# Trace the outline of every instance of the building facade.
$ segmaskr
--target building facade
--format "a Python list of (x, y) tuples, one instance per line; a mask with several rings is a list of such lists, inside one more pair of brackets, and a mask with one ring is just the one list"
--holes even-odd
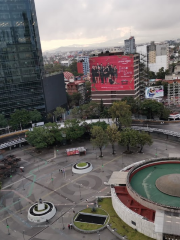
[(133, 36), (128, 39), (124, 40), (124, 46), (125, 48), (124, 53), (127, 54), (132, 54), (136, 53), (135, 39)]
[(86, 75), (89, 73), (89, 56), (81, 56), (83, 57), (78, 57), (77, 60), (78, 62), (82, 62), (83, 66), (83, 74)]
[[(136, 99), (136, 98), (140, 97), (139, 73), (139, 54), (122, 55), (121, 53), (112, 55), (112, 53), (109, 53), (109, 58), (107, 52), (105, 55), (101, 54), (100, 53), (98, 57), (93, 57), (90, 59), (91, 81), (92, 85), (91, 90), (92, 90), (91, 95), (92, 101), (99, 102), (102, 100), (105, 105), (110, 105), (114, 102), (120, 100), (125, 97), (130, 97), (130, 96)], [(117, 78), (115, 83), (111, 83), (115, 80), (115, 76), (114, 74), (114, 79), (111, 75), (107, 76), (107, 74), (103, 80), (104, 81), (102, 84), (101, 76), (101, 72), (100, 74), (100, 78), (96, 77), (96, 74), (95, 77), (95, 82), (93, 78), (93, 73), (94, 63), (98, 62), (99, 63), (104, 62), (108, 63), (109, 60), (111, 67), (111, 56), (118, 57), (117, 58), (118, 60), (113, 63), (117, 65), (118, 72), (117, 70)], [(131, 61), (131, 65), (129, 65), (129, 61)], [(107, 72), (106, 69), (105, 72)]]
[(143, 60), (141, 59), (145, 56), (148, 62), (148, 66), (150, 71), (152, 71), (156, 73), (160, 70), (159, 69), (163, 67), (164, 69), (165, 70), (169, 68), (169, 48), (167, 44), (155, 44), (153, 40), (149, 45), (145, 45), (137, 46), (136, 51), (136, 52), (140, 54), (140, 59)]
[(42, 54), (35, 8), (34, 0), (1, 0), (0, 3), (0, 114), (3, 114), (7, 116), (15, 111), (13, 110), (24, 108), (28, 110), (36, 109), (42, 113), (46, 113), (45, 104), (42, 82), (43, 78), (43, 67)]

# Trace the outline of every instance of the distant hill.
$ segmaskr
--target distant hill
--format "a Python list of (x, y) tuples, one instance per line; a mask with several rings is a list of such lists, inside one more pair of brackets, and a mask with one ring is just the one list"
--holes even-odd
[(92, 50), (101, 48), (112, 47), (117, 46), (115, 47), (119, 46), (121, 47), (123, 46), (123, 42), (122, 40), (118, 38), (119, 39), (115, 39), (100, 43), (95, 44), (91, 44), (87, 46), (81, 45), (71, 45), (63, 47), (59, 47), (59, 48), (47, 51), (43, 52), (45, 53), (64, 52), (76, 51), (85, 50)]

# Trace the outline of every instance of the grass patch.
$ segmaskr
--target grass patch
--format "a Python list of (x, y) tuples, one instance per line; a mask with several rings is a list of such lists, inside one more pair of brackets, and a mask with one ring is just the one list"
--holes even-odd
[(92, 224), (88, 223), (74, 222), (74, 225), (78, 228), (84, 230), (90, 230), (88, 231), (93, 230), (97, 230), (103, 226), (103, 225)]
[(78, 163), (77, 166), (78, 167), (84, 167), (88, 164), (85, 162), (80, 162), (82, 163)]
[(152, 238), (146, 236), (140, 233), (129, 226), (124, 222), (120, 219), (114, 210), (112, 204), (111, 198), (104, 198), (102, 202), (100, 204), (103, 209), (109, 214), (110, 218), (109, 223), (111, 226), (111, 228), (116, 229), (116, 232), (121, 235), (123, 236), (127, 236), (128, 240), (152, 240)]

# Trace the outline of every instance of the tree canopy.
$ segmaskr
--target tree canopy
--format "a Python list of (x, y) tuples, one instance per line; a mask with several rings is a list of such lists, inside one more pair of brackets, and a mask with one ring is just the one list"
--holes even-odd
[(33, 122), (37, 122), (41, 120), (42, 118), (41, 113), (39, 111), (35, 110), (29, 112), (31, 121)]
[(108, 142), (108, 140), (106, 132), (99, 126), (94, 126), (91, 130), (91, 137), (92, 135), (91, 141), (92, 145), (99, 148), (100, 150), (100, 157), (103, 157), (102, 150), (103, 146), (105, 146)]
[(130, 147), (135, 147), (137, 144), (138, 136), (138, 132), (132, 129), (128, 128), (124, 129), (121, 133), (121, 138), (119, 142), (119, 144), (127, 147), (126, 152), (129, 153), (130, 153)]
[(148, 133), (144, 132), (137, 132), (137, 142), (140, 146), (140, 148), (139, 153), (143, 153), (142, 152), (144, 145), (148, 144), (146, 145), (152, 145), (153, 141), (152, 142), (152, 138)]
[(65, 126), (66, 127), (62, 130), (66, 135), (66, 139), (70, 140), (74, 140), (81, 137), (85, 132), (85, 130), (84, 126), (80, 126), (80, 121), (77, 120), (77, 119), (73, 119), (71, 120), (67, 120), (64, 122)]
[(29, 144), (30, 144), (38, 149), (40, 149), (48, 147), (48, 146), (53, 144), (55, 140), (53, 134), (48, 128), (44, 127), (36, 127), (38, 128), (33, 128), (33, 131), (30, 131), (26, 133), (26, 138)]
[(119, 131), (118, 132), (118, 127), (114, 124), (113, 123), (110, 127), (110, 125), (108, 126), (106, 131), (108, 138), (109, 143), (112, 145), (112, 154), (115, 154), (115, 149), (114, 147), (115, 143), (120, 141), (121, 137), (121, 135)]
[(162, 103), (160, 103), (155, 100), (150, 99), (146, 99), (142, 102), (141, 109), (142, 107), (142, 112), (148, 117), (146, 118), (152, 119), (156, 116), (160, 117), (162, 115), (164, 107)]
[(19, 110), (15, 110), (15, 112), (10, 115), (10, 120), (9, 122), (11, 126), (15, 129), (19, 127), (19, 126), (22, 127), (26, 126), (31, 120), (31, 118), (29, 113), (26, 109), (23, 109)]
[(132, 121), (130, 108), (131, 108), (126, 102), (122, 101), (116, 101), (118, 102), (114, 102), (110, 108), (109, 111), (111, 115), (113, 120), (117, 120), (115, 121), (120, 125), (118, 126), (122, 125), (126, 127), (130, 126), (131, 122)]
[(2, 128), (7, 127), (8, 123), (5, 117), (3, 116), (5, 115), (0, 114), (0, 128)]

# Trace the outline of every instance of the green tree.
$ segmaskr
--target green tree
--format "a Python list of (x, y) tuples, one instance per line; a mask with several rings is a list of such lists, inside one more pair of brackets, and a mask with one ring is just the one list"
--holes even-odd
[(164, 67), (160, 68), (156, 75), (157, 77), (157, 79), (165, 79), (165, 76), (166, 72), (164, 71)]
[(85, 90), (86, 88), (85, 95), (85, 100), (86, 102), (90, 102), (91, 98), (91, 82), (87, 81), (85, 83)]
[(67, 70), (73, 74), (75, 76), (79, 75), (77, 69), (77, 62), (78, 61), (74, 60), (73, 61), (70, 65)]
[(53, 144), (55, 140), (53, 135), (50, 131), (49, 128), (43, 127), (36, 127), (38, 128), (33, 128), (33, 131), (30, 131), (26, 133), (26, 138), (29, 144), (30, 144), (35, 147), (35, 148), (40, 149), (48, 147), (48, 146)]
[(40, 112), (36, 110), (31, 111), (29, 112), (30, 116), (30, 120), (33, 122), (37, 122), (41, 120), (42, 118), (42, 116)]
[(11, 126), (15, 129), (18, 128), (19, 125), (21, 129), (29, 123), (31, 119), (30, 120), (30, 115), (28, 111), (24, 109), (20, 109), (22, 110), (15, 110), (15, 112), (10, 115), (10, 120), (9, 122)]
[(76, 92), (72, 94), (71, 97), (72, 101), (72, 105), (77, 106), (81, 105), (80, 104), (81, 99), (82, 101), (82, 97), (81, 93), (77, 92)]
[(92, 145), (99, 148), (100, 150), (100, 157), (103, 157), (102, 149), (104, 145), (105, 146), (108, 142), (107, 134), (101, 127), (97, 126), (94, 126), (91, 130), (91, 137), (92, 135), (91, 141)]
[(65, 113), (65, 109), (61, 107), (56, 107), (56, 109), (53, 113), (56, 118), (57, 121), (57, 118), (62, 116), (63, 113)]
[(119, 131), (118, 132), (118, 127), (114, 124), (113, 123), (110, 127), (110, 124), (107, 128), (107, 130), (106, 130), (109, 142), (112, 146), (112, 153), (114, 156), (115, 152), (115, 147), (114, 147), (116, 142), (119, 142), (121, 138), (121, 135)]
[(132, 152), (130, 151), (130, 147), (135, 147), (137, 144), (138, 132), (132, 129), (128, 128), (124, 129), (121, 133), (121, 140), (119, 142), (120, 145), (126, 146), (127, 149), (126, 150), (127, 154), (128, 153)]
[(139, 108), (138, 110), (138, 100), (136, 100), (132, 97), (125, 97), (120, 100), (125, 102), (127, 102), (125, 103), (131, 107), (130, 109), (132, 113), (134, 113), (138, 112)]
[(47, 115), (47, 119), (51, 120), (52, 119), (54, 123), (54, 114), (52, 113), (48, 113)]
[(155, 72), (151, 71), (149, 71), (148, 74), (148, 78), (151, 79), (156, 79), (156, 75)]
[(74, 140), (79, 138), (83, 136), (82, 135), (85, 133), (85, 129), (84, 126), (80, 126), (80, 121), (79, 121), (76, 119), (70, 119), (72, 120), (67, 120), (64, 122), (65, 126), (66, 127), (62, 130), (66, 133), (66, 138), (69, 140)]
[(0, 128), (2, 128), (7, 127), (8, 123), (4, 116), (5, 115), (0, 114)]
[(91, 130), (94, 126), (98, 126), (102, 128), (104, 130), (106, 130), (108, 126), (108, 124), (104, 121), (100, 122), (99, 120), (98, 122), (92, 123), (90, 125)]
[(160, 117), (162, 115), (164, 106), (163, 105), (163, 104), (158, 102), (155, 100), (149, 99), (147, 99), (143, 101), (141, 107), (142, 109), (142, 113), (148, 117), (146, 118), (152, 119), (156, 116)]
[(153, 141), (152, 142), (152, 138), (148, 133), (144, 132), (137, 132), (137, 142), (140, 146), (140, 148), (139, 153), (143, 153), (142, 152), (144, 145), (150, 145), (148, 146), (152, 145)]
[(69, 108), (72, 107), (72, 98), (70, 94), (66, 93), (67, 99), (67, 103)]
[(165, 107), (164, 107), (161, 115), (161, 119), (166, 120), (168, 120), (168, 118), (171, 112), (171, 110)]
[(119, 126), (120, 128), (123, 124), (126, 127), (130, 126), (132, 121), (130, 108), (131, 108), (130, 106), (125, 103), (127, 102), (121, 101), (116, 101), (118, 102), (114, 102), (110, 108), (109, 111), (111, 115), (113, 120), (116, 120), (116, 122)]
[(49, 129), (49, 130), (52, 134), (53, 135), (56, 142), (62, 142), (63, 138), (62, 136), (62, 132), (59, 128), (58, 124), (56, 123), (48, 123), (44, 125), (46, 126), (45, 127)]

